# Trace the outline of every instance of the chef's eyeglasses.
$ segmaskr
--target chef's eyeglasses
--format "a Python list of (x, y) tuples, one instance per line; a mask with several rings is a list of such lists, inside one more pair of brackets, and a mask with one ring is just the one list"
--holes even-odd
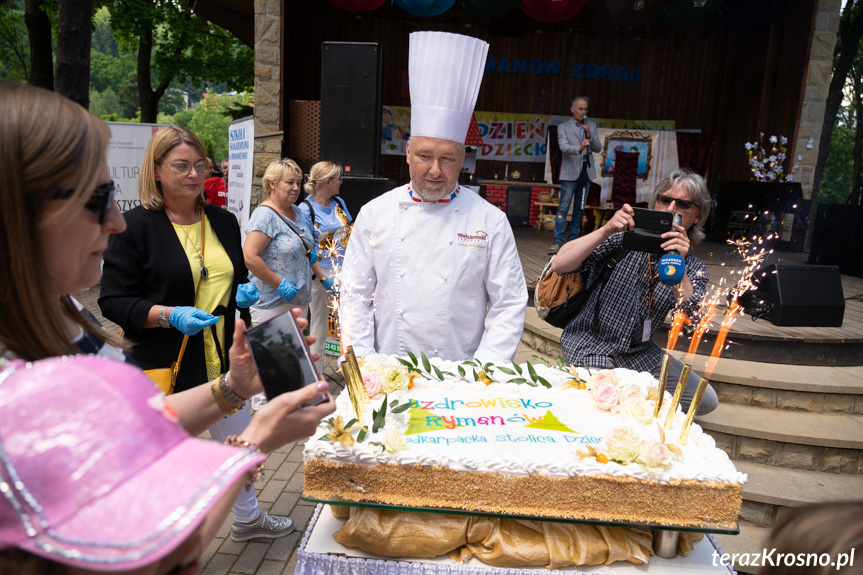
[[(103, 225), (114, 203), (116, 188), (115, 184), (112, 179), (111, 183), (95, 188), (92, 192), (87, 202), (84, 207), (98, 217), (98, 224)], [(68, 199), (75, 193), (76, 189), (61, 189), (56, 191), (50, 195), (50, 199)]]
[(690, 200), (680, 199), (665, 195), (659, 194), (656, 198), (656, 205), (665, 207), (669, 206), (672, 202), (676, 203), (677, 207), (683, 210), (687, 210), (695, 206), (695, 202)]

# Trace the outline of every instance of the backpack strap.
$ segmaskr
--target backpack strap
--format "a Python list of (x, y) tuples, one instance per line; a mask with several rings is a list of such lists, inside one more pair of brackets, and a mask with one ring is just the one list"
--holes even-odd
[(343, 199), (339, 196), (334, 196), (334, 199), (341, 205), (342, 209), (348, 220), (348, 225), (352, 224), (353, 220), (353, 219), (350, 215), (347, 209)]

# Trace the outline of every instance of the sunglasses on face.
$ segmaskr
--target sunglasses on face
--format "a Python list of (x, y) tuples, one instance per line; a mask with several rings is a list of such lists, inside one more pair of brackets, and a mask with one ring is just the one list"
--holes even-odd
[(677, 207), (683, 210), (687, 210), (695, 206), (695, 202), (689, 200), (674, 198), (670, 196), (660, 194), (656, 198), (656, 204), (660, 206), (667, 207), (673, 202), (675, 202)]
[[(114, 204), (116, 189), (113, 179), (110, 183), (99, 187), (93, 190), (90, 197), (84, 207), (89, 211), (96, 215), (100, 225), (103, 225)], [(68, 199), (75, 193), (75, 189), (61, 189), (51, 195), (49, 199)]]

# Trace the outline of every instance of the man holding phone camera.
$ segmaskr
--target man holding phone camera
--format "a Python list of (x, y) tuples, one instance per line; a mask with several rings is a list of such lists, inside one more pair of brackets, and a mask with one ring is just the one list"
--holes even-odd
[[(671, 309), (681, 308), (692, 317), (698, 316), (700, 302), (705, 298), (708, 275), (705, 265), (689, 251), (705, 237), (701, 224), (710, 214), (711, 198), (704, 179), (688, 169), (682, 168), (673, 172), (655, 187), (649, 208), (681, 215), (681, 223), (661, 235), (663, 251), (678, 253), (685, 261), (685, 272), (679, 284), (669, 285), (659, 281), (659, 257), (646, 252), (630, 251), (617, 263), (606, 284), (592, 293), (583, 307), (564, 329), (561, 342), (566, 362), (600, 368), (619, 367), (658, 374), (663, 351), (650, 340)], [(563, 246), (552, 262), (552, 269), (559, 274), (579, 270), (586, 276), (586, 285), (591, 285), (622, 245), (624, 232), (636, 229), (635, 210), (626, 203), (604, 226)], [(709, 385), (699, 408), (699, 414), (709, 413), (719, 405), (716, 393)], [(692, 372), (686, 386), (681, 404), (686, 411), (693, 397), (700, 378)], [(667, 390), (673, 394), (682, 366), (680, 362), (671, 357)]]

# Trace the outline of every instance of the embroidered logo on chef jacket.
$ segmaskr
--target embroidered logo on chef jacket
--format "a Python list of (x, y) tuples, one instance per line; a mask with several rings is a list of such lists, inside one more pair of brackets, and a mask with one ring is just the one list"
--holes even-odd
[(481, 230), (477, 230), (474, 234), (457, 233), (458, 241), (458, 245), (467, 247), (471, 247), (483, 249), (486, 249), (487, 245), (487, 233)]

